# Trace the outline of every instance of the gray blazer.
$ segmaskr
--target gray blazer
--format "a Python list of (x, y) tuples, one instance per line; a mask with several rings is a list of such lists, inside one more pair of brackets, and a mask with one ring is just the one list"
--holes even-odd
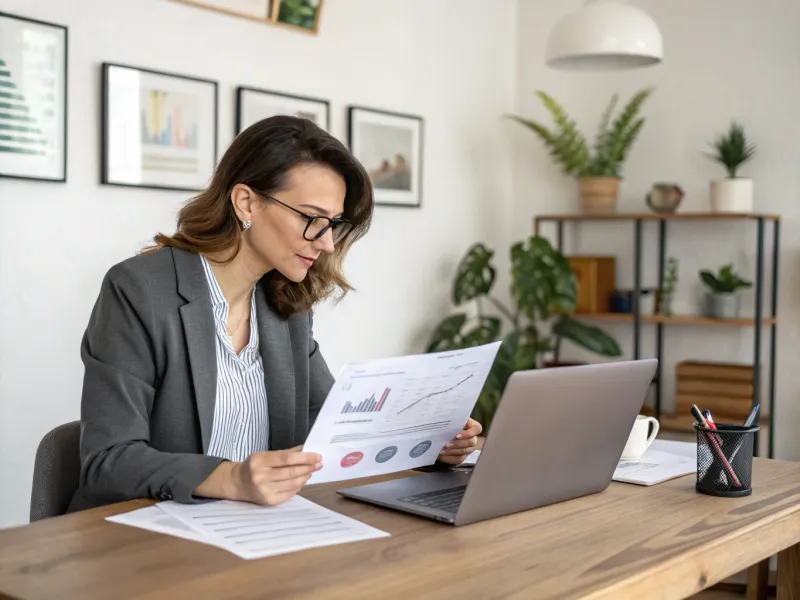
[[(206, 455), (212, 430), (216, 396), (215, 328), (209, 290), (199, 256), (182, 250), (166, 248), (133, 257), (111, 268), (104, 280), (81, 345), (81, 355), (85, 367), (81, 411), (81, 485), (70, 506), (70, 511), (137, 498), (171, 499), (187, 503), (204, 501), (192, 492), (224, 460)], [(257, 315), (268, 402), (271, 449), (284, 449), (303, 443), (334, 381), (312, 335), (312, 314), (304, 312), (283, 320), (268, 306), (262, 284), (256, 289)]]

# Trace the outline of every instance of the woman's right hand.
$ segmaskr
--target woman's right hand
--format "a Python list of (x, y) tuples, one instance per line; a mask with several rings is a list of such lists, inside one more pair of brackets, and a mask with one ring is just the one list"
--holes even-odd
[(238, 500), (269, 506), (281, 504), (299, 492), (314, 472), (322, 467), (320, 454), (301, 452), (301, 446), (286, 450), (252, 453), (244, 462), (234, 463), (231, 475)]

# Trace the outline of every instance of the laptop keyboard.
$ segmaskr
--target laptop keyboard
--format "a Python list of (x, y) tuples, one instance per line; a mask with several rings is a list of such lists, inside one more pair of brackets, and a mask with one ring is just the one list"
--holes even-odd
[(467, 485), (462, 486), (417, 494), (400, 498), (398, 500), (446, 512), (455, 513), (461, 502)]

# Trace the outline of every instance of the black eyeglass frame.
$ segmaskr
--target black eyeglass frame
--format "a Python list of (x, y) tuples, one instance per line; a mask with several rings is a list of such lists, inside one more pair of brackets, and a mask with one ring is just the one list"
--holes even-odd
[[(342, 225), (348, 225), (352, 228), (352, 222), (345, 219), (337, 218), (332, 218), (321, 215), (310, 215), (299, 210), (271, 196), (265, 195), (267, 199), (275, 202), (291, 210), (306, 219), (307, 223), (302, 236), (308, 241), (315, 241), (321, 238), (327, 231), (333, 227), (332, 233), (335, 243), (341, 240), (349, 231), (348, 228), (338, 239), (335, 234), (335, 226)], [(328, 222), (326, 226), (322, 228), (318, 234), (312, 238), (308, 238), (306, 234), (311, 224), (318, 219), (320, 219)]]

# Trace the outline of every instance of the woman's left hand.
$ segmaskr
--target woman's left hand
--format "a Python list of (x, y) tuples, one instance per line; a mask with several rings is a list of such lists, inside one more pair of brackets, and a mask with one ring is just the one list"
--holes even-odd
[(470, 418), (462, 431), (439, 452), (438, 461), (452, 466), (461, 464), (465, 459), (473, 450), (477, 444), (477, 437), (482, 433), (482, 427), (480, 423), (474, 419)]

